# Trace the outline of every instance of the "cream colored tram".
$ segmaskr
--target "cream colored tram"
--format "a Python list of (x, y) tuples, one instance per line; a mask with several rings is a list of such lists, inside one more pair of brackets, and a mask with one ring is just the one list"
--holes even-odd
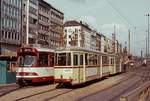
[(71, 48), (60, 49), (56, 50), (55, 53), (55, 61), (54, 72), (55, 82), (58, 83), (68, 83), (73, 85), (82, 83), (96, 79), (99, 79), (105, 76), (109, 76), (110, 74), (114, 74), (118, 72), (117, 70), (116, 72), (116, 63), (115, 61), (117, 56), (112, 54), (102, 53), (100, 51), (90, 50), (92, 49), (87, 49), (76, 47), (69, 47)]

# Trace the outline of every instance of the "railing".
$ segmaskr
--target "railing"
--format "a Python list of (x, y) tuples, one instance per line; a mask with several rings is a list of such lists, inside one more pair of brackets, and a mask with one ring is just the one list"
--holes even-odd
[(150, 81), (148, 82), (147, 82), (137, 88), (130, 92), (125, 94), (122, 96), (121, 95), (120, 101), (150, 101)]

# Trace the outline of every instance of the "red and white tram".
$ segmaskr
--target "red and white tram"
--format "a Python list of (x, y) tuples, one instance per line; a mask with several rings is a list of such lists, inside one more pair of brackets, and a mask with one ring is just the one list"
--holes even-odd
[(27, 45), (29, 46), (25, 46), (18, 49), (17, 53), (18, 59), (17, 63), (18, 65), (16, 79), (17, 77), (17, 83), (22, 86), (31, 83), (32, 83), (49, 82), (54, 81), (54, 50), (46, 48), (42, 48), (31, 45)]

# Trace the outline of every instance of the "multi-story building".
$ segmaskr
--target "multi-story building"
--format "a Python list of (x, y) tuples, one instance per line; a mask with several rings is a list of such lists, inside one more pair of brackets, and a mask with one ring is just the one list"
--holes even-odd
[(70, 46), (74, 46), (83, 47), (90, 48), (90, 44), (91, 38), (90, 40), (91, 36), (90, 35), (92, 31), (89, 27), (84, 24), (81, 23), (83, 22), (79, 22), (74, 20), (73, 21), (69, 21), (65, 22), (64, 27), (64, 33), (63, 37), (64, 35), (64, 39), (65, 43), (64, 41), (64, 46), (68, 47)]
[(96, 34), (97, 32), (91, 29), (86, 23), (80, 22), (73, 20), (74, 21), (69, 21), (65, 22), (64, 27), (64, 39), (65, 43), (64, 41), (66, 47), (73, 46), (81, 47), (90, 48), (96, 50)]
[[(26, 40), (28, 36), (28, 42), (30, 44), (39, 44), (43, 47), (48, 47), (55, 48), (59, 46), (60, 44), (60, 37), (63, 32), (63, 24), (64, 14), (45, 1), (43, 0), (29, 0), (29, 32), (27, 37), (26, 33), (27, 17), (26, 4), (27, 6), (27, 0), (24, 0), (24, 4), (23, 2), (24, 8), (23, 7), (24, 12), (22, 16), (25, 19), (23, 27), (25, 28), (23, 32), (24, 40)], [(25, 41), (22, 43), (26, 44), (27, 42)]]
[[(80, 22), (73, 20), (70, 21), (66, 21), (64, 25), (64, 34), (62, 40), (63, 38), (63, 42), (61, 43), (65, 44), (62, 46), (67, 47), (74, 46), (78, 47), (82, 47), (90, 49), (97, 50), (102, 52), (113, 53), (119, 53), (121, 52), (121, 48), (118, 41), (116, 39), (113, 46), (113, 40), (112, 40), (108, 38), (104, 35), (103, 34), (96, 31), (89, 27), (87, 24), (80, 21)], [(117, 47), (114, 47), (115, 46)]]
[(39, 15), (38, 24), (39, 26), (38, 30), (39, 28), (38, 34), (39, 38), (38, 36), (38, 44), (42, 44), (43, 46), (47, 46), (53, 48), (55, 48), (59, 46), (60, 44), (60, 37), (63, 32), (63, 24), (64, 14), (58, 10), (48, 3), (43, 0), (39, 0)]
[(3, 56), (16, 56), (16, 49), (20, 46), (21, 42), (21, 26), (20, 28), (21, 24), (21, 1), (23, 0), (0, 0), (0, 55)]
[(22, 44), (36, 44), (37, 42), (38, 31), (37, 33), (38, 26), (37, 28), (38, 24), (38, 0), (22, 0)]
[(60, 46), (61, 42), (60, 40), (61, 36), (63, 33), (63, 25), (64, 21), (63, 23), (64, 19), (64, 14), (60, 11), (51, 5), (50, 12), (50, 17), (51, 15), (50, 20), (50, 34), (51, 32), (50, 37), (50, 46), (55, 48), (56, 47)]

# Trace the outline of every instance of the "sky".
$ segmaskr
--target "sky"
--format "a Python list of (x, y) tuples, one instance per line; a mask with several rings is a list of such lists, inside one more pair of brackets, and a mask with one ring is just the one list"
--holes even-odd
[(148, 17), (144, 15), (150, 12), (150, 0), (45, 0), (58, 9), (64, 13), (65, 21), (68, 20), (81, 20), (89, 24), (91, 27), (107, 36), (107, 37), (111, 38), (111, 36), (114, 31), (114, 26), (116, 26), (116, 36), (119, 41), (123, 46), (125, 45), (125, 41), (128, 41), (128, 31), (130, 28), (131, 32), (131, 52), (135, 55), (140, 55), (141, 51), (145, 52), (145, 46), (146, 40), (145, 42), (148, 26), (147, 28)]

